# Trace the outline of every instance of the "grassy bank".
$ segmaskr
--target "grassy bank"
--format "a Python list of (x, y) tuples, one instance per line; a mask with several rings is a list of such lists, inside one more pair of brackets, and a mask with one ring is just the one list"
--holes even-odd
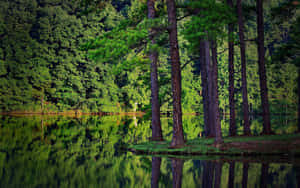
[(279, 135), (257, 136), (243, 137), (245, 136), (235, 137), (228, 137), (224, 138), (224, 143), (217, 145), (214, 144), (214, 138), (198, 138), (194, 140), (188, 140), (184, 146), (180, 148), (171, 148), (169, 141), (156, 142), (152, 141), (144, 143), (131, 145), (127, 148), (131, 151), (138, 154), (148, 154), (171, 155), (237, 155), (243, 156), (256, 155), (283, 155), (300, 156), (300, 134), (290, 134), (286, 135)]

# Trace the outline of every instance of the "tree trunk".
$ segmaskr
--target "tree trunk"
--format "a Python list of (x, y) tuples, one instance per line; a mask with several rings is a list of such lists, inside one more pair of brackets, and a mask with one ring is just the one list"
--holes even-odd
[(204, 41), (205, 65), (207, 74), (208, 90), (208, 111), (209, 129), (209, 133), (208, 137), (215, 137), (216, 135), (216, 131), (215, 126), (216, 128), (215, 121), (215, 114), (213, 100), (214, 100), (213, 95), (213, 73), (212, 60), (210, 54), (210, 44), (208, 40), (206, 40)]
[(210, 129), (209, 110), (209, 102), (208, 83), (208, 79), (207, 81), (208, 75), (206, 67), (206, 63), (205, 48), (205, 41), (201, 40), (200, 43), (200, 66), (202, 90), (203, 109), (204, 113), (204, 132), (206, 137), (210, 135)]
[(212, 107), (211, 108), (213, 113), (212, 114), (212, 120), (214, 123), (215, 139), (215, 143), (221, 143), (223, 142), (222, 137), (221, 127), (220, 116), (219, 107), (218, 88), (218, 78), (217, 51), (217, 46), (215, 41), (212, 41), (212, 72), (211, 70), (212, 78), (212, 98), (211, 103)]
[(243, 168), (242, 183), (242, 188), (247, 188), (248, 180), (248, 172), (249, 166), (248, 162), (244, 162), (243, 164)]
[[(161, 125), (160, 116), (159, 94), (158, 78), (157, 69), (158, 56), (158, 52), (152, 50), (149, 54), (149, 58), (151, 62), (151, 95), (152, 121), (152, 140), (159, 141), (163, 140)], [(155, 0), (148, 0), (148, 18), (150, 19), (154, 19), (155, 17)], [(154, 41), (155, 30), (151, 29), (150, 28), (149, 35), (152, 44), (156, 43), (155, 39)]]
[(240, 48), (241, 64), (242, 87), (243, 107), (243, 123), (244, 131), (244, 135), (251, 135), (250, 125), (249, 118), (249, 110), (248, 97), (247, 84), (246, 65), (245, 45), (244, 36), (244, 25), (242, 9), (242, 0), (237, 0), (238, 21), (239, 29)]
[(235, 175), (234, 177), (235, 173), (235, 162), (230, 162), (229, 173), (228, 187), (230, 188), (234, 187), (234, 179)]
[[(229, 23), (231, 24), (228, 24), (228, 41), (229, 53), (228, 57), (229, 81), (229, 98), (230, 116), (230, 121), (229, 132), (229, 136), (236, 136), (237, 132), (236, 127), (235, 114), (235, 110), (234, 91), (234, 48), (233, 35), (234, 27), (233, 23)], [(233, 8), (233, 4), (232, 0), (227, 0), (227, 4), (232, 8)]]
[(173, 181), (172, 179), (173, 184), (173, 188), (180, 188), (182, 184), (182, 171), (184, 163), (185, 162), (181, 159), (175, 159), (175, 158), (171, 160), (172, 165), (172, 169)]
[(159, 186), (160, 169), (161, 163), (161, 158), (159, 157), (152, 157), (152, 169), (151, 184), (151, 188), (158, 188)]
[(173, 98), (173, 135), (172, 139), (171, 146), (176, 147), (182, 146), (184, 143), (184, 139), (182, 123), (182, 119), (181, 98), (181, 75), (180, 64), (179, 51), (177, 35), (177, 29), (176, 10), (175, 1), (173, 0), (167, 0), (168, 24), (169, 22), (169, 35), (170, 49), (171, 69), (172, 88)]
[(298, 67), (298, 133), (300, 133), (300, 67)]
[(265, 65), (265, 59), (264, 54), (265, 56), (264, 41), (264, 31), (263, 10), (263, 0), (258, 0), (256, 1), (257, 15), (257, 19), (258, 45), (258, 58), (259, 70), (260, 86), (261, 102), (263, 113), (263, 130), (262, 134), (272, 134), (272, 132), (270, 122), (270, 118), (269, 107), (268, 98), (267, 81)]

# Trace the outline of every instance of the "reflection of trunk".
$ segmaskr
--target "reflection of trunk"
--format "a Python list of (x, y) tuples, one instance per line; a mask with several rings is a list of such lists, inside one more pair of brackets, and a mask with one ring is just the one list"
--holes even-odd
[(234, 181), (235, 167), (235, 163), (234, 162), (230, 162), (229, 172), (229, 176), (228, 187), (230, 188), (234, 187)]
[(160, 173), (161, 159), (160, 157), (152, 157), (152, 171), (151, 184), (151, 188), (158, 188), (159, 182)]
[(173, 188), (180, 188), (182, 183), (182, 171), (184, 163), (185, 162), (181, 159), (173, 159), (171, 160), (172, 164), (172, 168), (173, 182)]
[(258, 0), (256, 1), (257, 11), (257, 19), (258, 45), (258, 58), (259, 70), (260, 86), (261, 102), (263, 113), (263, 130), (262, 134), (270, 134), (272, 133), (271, 129), (270, 120), (269, 105), (268, 100), (267, 79), (266, 74), (265, 63), (265, 59), (264, 54), (265, 56), (264, 41), (264, 31), (263, 10), (263, 0)]
[(300, 187), (300, 166), (296, 166), (295, 168), (296, 172), (296, 176), (298, 188)]
[(267, 164), (263, 163), (261, 169), (260, 185), (261, 188), (263, 188), (267, 187), (267, 183), (268, 173), (269, 164)]
[(244, 35), (244, 26), (242, 9), (242, 5), (241, 1), (243, 0), (237, 0), (238, 20), (239, 30), (240, 48), (241, 64), (242, 84), (243, 105), (243, 110), (244, 130), (244, 134), (246, 135), (250, 135), (251, 133), (250, 129), (249, 114), (248, 96), (247, 85), (246, 66), (245, 46)]
[(220, 188), (221, 182), (222, 165), (222, 163), (220, 162), (216, 162), (215, 165), (215, 177), (214, 188)]
[(44, 123), (43, 116), (41, 120), (42, 133), (42, 137), (41, 137), (43, 141), (44, 139)]
[[(229, 80), (229, 100), (230, 114), (230, 118), (229, 135), (232, 136), (236, 136), (236, 130), (235, 111), (234, 92), (234, 50), (233, 35), (234, 27), (233, 23), (229, 23), (231, 24), (228, 24), (228, 40), (229, 54), (228, 58)], [(228, 3), (229, 7), (233, 8), (233, 4), (232, 0), (227, 0), (227, 5)]]
[(298, 67), (298, 131), (300, 134), (300, 67)]
[[(163, 140), (162, 132), (161, 128), (160, 115), (159, 94), (158, 78), (157, 69), (158, 56), (158, 52), (152, 50), (149, 54), (149, 58), (151, 62), (151, 92), (152, 122), (152, 140)], [(154, 19), (155, 17), (155, 0), (148, 0), (148, 18), (150, 19)], [(150, 38), (153, 45), (157, 42), (154, 40), (154, 36), (155, 32), (152, 28), (149, 33)]]
[(212, 76), (212, 102), (211, 100), (212, 106), (212, 117), (213, 115), (212, 121), (215, 123), (213, 124), (214, 130), (213, 128), (215, 135), (215, 143), (221, 143), (222, 141), (221, 125), (220, 120), (219, 104), (218, 95), (218, 75), (217, 56), (217, 49), (216, 42), (214, 41), (212, 41), (212, 74), (211, 72)]
[(181, 75), (180, 64), (179, 51), (177, 35), (177, 29), (176, 10), (175, 1), (173, 0), (167, 0), (168, 24), (169, 22), (169, 38), (170, 48), (171, 70), (172, 85), (173, 101), (173, 135), (172, 139), (171, 146), (179, 146), (184, 144), (184, 138), (182, 124), (182, 120), (181, 97)]
[(200, 63), (201, 80), (202, 84), (201, 86), (202, 88), (202, 98), (203, 102), (204, 120), (204, 130), (205, 136), (209, 136), (210, 132), (210, 127), (209, 129), (210, 124), (209, 117), (209, 102), (208, 83), (208, 79), (207, 81), (208, 75), (206, 67), (206, 63), (205, 48), (205, 43), (206, 42), (202, 41), (200, 43), (200, 58), (201, 56)]
[(214, 171), (214, 163), (210, 161), (203, 161), (204, 165), (203, 163), (203, 168), (202, 187), (205, 188), (211, 188), (213, 187)]
[(41, 100), (41, 111), (43, 114), (44, 110), (44, 96), (42, 96), (40, 100)]
[(248, 185), (247, 181), (248, 183), (248, 171), (249, 165), (246, 161), (244, 164), (243, 162), (243, 171), (242, 184), (242, 188), (247, 188), (247, 183)]

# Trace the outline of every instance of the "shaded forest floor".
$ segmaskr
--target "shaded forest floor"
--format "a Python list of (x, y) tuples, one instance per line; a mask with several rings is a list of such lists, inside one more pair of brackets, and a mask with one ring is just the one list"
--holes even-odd
[(256, 136), (248, 136), (226, 137), (224, 139), (224, 143), (216, 145), (213, 138), (199, 138), (192, 140), (187, 141), (183, 147), (177, 148), (170, 148), (170, 141), (155, 142), (153, 141), (145, 143), (135, 144), (128, 146), (129, 150), (137, 154), (147, 154), (170, 155), (216, 155), (239, 156), (259, 156), (276, 155), (283, 156), (300, 157), (300, 134), (287, 134), (285, 135), (278, 135)]

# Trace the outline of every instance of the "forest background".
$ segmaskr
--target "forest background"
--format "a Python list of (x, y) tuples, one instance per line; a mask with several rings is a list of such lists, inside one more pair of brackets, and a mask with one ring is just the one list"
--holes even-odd
[[(110, 1), (97, 10), (84, 14), (88, 10), (79, 1), (67, 0), (18, 0), (10, 1), (0, 0), (0, 111), (5, 112), (11, 111), (26, 112), (54, 112), (71, 111), (94, 112), (115, 112), (150, 111), (150, 64), (144, 49), (126, 49), (125, 55), (121, 39), (118, 48), (111, 48), (108, 40), (106, 53), (96, 57), (91, 51), (85, 51), (87, 45), (122, 25), (124, 21), (137, 19), (142, 15), (146, 16), (147, 9), (144, 1), (132, 0)], [(290, 32), (299, 19), (299, 11), (290, 15), (289, 8), (284, 5), (291, 1), (275, 0), (264, 1), (264, 18), (267, 80), (269, 92), (270, 113), (291, 114), (297, 114), (297, 84), (298, 72), (296, 63), (278, 58), (283, 47), (291, 41), (291, 36)], [(178, 35), (182, 72), (182, 112), (203, 112), (201, 83), (198, 57), (193, 56), (192, 47), (187, 32), (193, 33), (189, 28), (191, 19), (178, 9), (178, 15), (183, 17), (178, 22)], [(259, 114), (261, 110), (257, 57), (255, 0), (245, 0), (242, 5), (244, 10), (247, 68), (248, 96), (250, 113)], [(163, 42), (168, 36), (162, 33), (161, 38), (162, 44), (160, 48), (158, 72), (160, 89), (159, 93), (162, 112), (171, 111), (172, 107), (172, 102), (170, 78), (171, 74), (168, 45)], [(226, 37), (221, 37), (218, 41), (218, 74), (219, 106), (222, 114), (229, 113), (228, 74), (228, 45)], [(233, 35), (235, 47), (234, 55), (235, 105), (238, 114), (242, 113), (241, 65), (240, 61), (239, 42), (236, 23)], [(132, 41), (144, 35), (147, 38), (147, 30), (141, 30), (129, 31)], [(219, 35), (227, 36), (227, 28), (223, 27)], [(280, 7), (281, 15), (273, 14)], [(237, 14), (232, 9), (233, 19)], [(122, 58), (114, 58), (121, 54)], [(178, 1), (179, 5), (185, 1)], [(280, 19), (285, 16), (289, 19)]]

